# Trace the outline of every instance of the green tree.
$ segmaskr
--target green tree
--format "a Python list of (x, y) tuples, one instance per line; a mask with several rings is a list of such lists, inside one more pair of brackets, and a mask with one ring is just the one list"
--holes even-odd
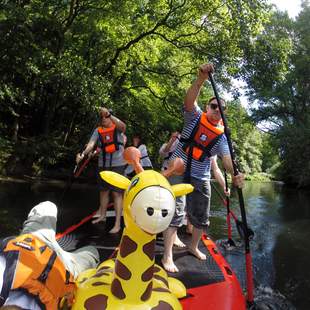
[(310, 58), (310, 9), (308, 1), (303, 1), (302, 10), (296, 20), (290, 19), (286, 13), (275, 12), (261, 34), (252, 42), (247, 54), (245, 69), (244, 73), (250, 89), (249, 95), (258, 107), (253, 109), (253, 115), (257, 122), (264, 120), (274, 125), (273, 131), (277, 138), (282, 161), (281, 170), (283, 179), (289, 183), (293, 183), (302, 186), (310, 185), (310, 172), (308, 163), (310, 155), (309, 142), (310, 114), (310, 104), (309, 100), (310, 94), (309, 84)]
[(150, 147), (153, 156), (157, 155), (157, 145), (167, 132), (181, 126), (180, 106), (191, 78), (198, 65), (207, 61), (215, 62), (220, 83), (229, 87), (230, 76), (237, 75), (247, 42), (259, 31), (265, 18), (267, 8), (265, 0), (240, 1), (228, 0), (224, 2), (219, 0), (164, 0), (148, 1), (144, 0), (112, 1), (82, 0), (57, 1), (35, 0), (31, 1), (0, 1), (0, 34), (2, 39), (0, 43), (1, 54), (0, 71), (0, 118), (6, 125), (1, 127), (2, 135), (13, 141), (14, 149), (13, 157), (21, 162), (27, 160), (29, 167), (37, 167), (37, 173), (51, 165), (55, 168), (56, 163), (64, 165), (73, 160), (74, 154), (82, 143), (88, 138), (90, 129), (96, 121), (95, 110), (102, 105), (106, 105), (127, 122), (129, 134), (136, 132), (143, 133), (147, 141), (156, 141)]

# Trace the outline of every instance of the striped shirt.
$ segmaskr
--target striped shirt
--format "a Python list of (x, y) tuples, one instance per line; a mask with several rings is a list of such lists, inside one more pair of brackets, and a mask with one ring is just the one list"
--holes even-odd
[[(182, 131), (181, 138), (188, 139), (196, 125), (199, 121), (202, 114), (202, 110), (196, 104), (194, 108), (191, 112), (184, 110), (184, 126)], [(204, 181), (206, 180), (210, 180), (211, 174), (211, 162), (210, 158), (206, 157), (204, 161), (200, 162), (192, 158), (191, 171), (191, 177)], [(223, 134), (222, 136), (211, 149), (210, 152), (212, 156), (218, 155), (221, 156), (228, 155), (230, 154), (226, 136)], [(178, 157), (182, 158), (186, 167), (187, 159), (187, 155), (182, 148), (183, 143), (179, 143), (177, 147), (170, 160)]]

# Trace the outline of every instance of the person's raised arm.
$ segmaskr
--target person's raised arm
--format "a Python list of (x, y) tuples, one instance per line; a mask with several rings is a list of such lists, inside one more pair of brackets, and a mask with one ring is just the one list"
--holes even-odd
[(126, 127), (125, 123), (115, 116), (111, 114), (107, 108), (101, 108), (100, 111), (101, 116), (106, 118), (110, 118), (111, 120), (115, 125), (118, 130), (124, 133), (125, 133), (126, 129)]
[(122, 132), (125, 133), (126, 129), (126, 127), (125, 123), (118, 118), (113, 115), (110, 116), (112, 121), (116, 126), (117, 129)]
[(198, 75), (196, 79), (187, 91), (184, 101), (184, 106), (186, 111), (191, 112), (197, 104), (197, 100), (200, 93), (200, 91), (204, 82), (209, 78), (209, 72), (213, 73), (214, 72), (214, 68), (212, 64), (204, 64), (200, 66), (198, 73)]

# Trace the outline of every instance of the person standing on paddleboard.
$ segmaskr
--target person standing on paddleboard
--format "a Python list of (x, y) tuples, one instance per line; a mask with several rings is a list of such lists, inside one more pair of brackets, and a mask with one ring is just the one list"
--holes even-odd
[[(186, 197), (186, 212), (189, 222), (193, 225), (192, 238), (188, 248), (189, 252), (199, 259), (206, 260), (206, 255), (199, 250), (198, 245), (203, 232), (208, 228), (209, 224), (210, 201), (211, 195), (210, 181), (211, 173), (211, 157), (217, 155), (221, 158), (225, 169), (232, 175), (232, 179), (235, 186), (243, 187), (244, 175), (239, 172), (235, 177), (229, 149), (226, 138), (217, 100), (214, 96), (206, 103), (204, 111), (198, 106), (197, 101), (202, 87), (204, 83), (209, 77), (209, 73), (215, 72), (212, 64), (204, 64), (199, 67), (198, 75), (196, 79), (187, 91), (184, 102), (183, 110), (184, 118), (184, 125), (178, 145), (170, 160), (174, 160), (177, 157), (182, 158), (185, 164), (184, 182), (191, 183), (194, 187), (194, 191)], [(178, 269), (174, 263), (172, 255), (171, 257), (163, 257), (162, 263), (165, 269), (176, 273)], [(173, 244), (169, 238), (165, 241), (165, 246)], [(225, 101), (221, 100), (222, 110), (226, 109)]]
[(107, 208), (109, 201), (109, 194), (112, 193), (113, 200), (116, 216), (114, 227), (110, 231), (110, 233), (119, 233), (121, 226), (122, 201), (123, 191), (103, 181), (99, 174), (102, 171), (106, 170), (113, 171), (120, 174), (124, 174), (124, 171), (126, 163), (123, 158), (124, 146), (124, 134), (126, 130), (126, 126), (125, 123), (111, 113), (107, 108), (104, 107), (99, 110), (100, 120), (100, 124), (94, 131), (84, 151), (80, 154), (78, 154), (76, 159), (77, 163), (80, 161), (92, 151), (97, 143), (101, 150), (98, 159), (98, 182), (100, 193), (100, 206), (98, 212), (93, 216), (97, 218), (91, 222), (94, 224), (105, 221)]

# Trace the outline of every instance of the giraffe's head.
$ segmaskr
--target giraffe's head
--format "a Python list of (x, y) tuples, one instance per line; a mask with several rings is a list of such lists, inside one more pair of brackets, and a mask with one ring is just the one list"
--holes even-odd
[(169, 226), (175, 211), (175, 197), (187, 194), (193, 191), (192, 185), (186, 184), (170, 185), (167, 179), (158, 172), (151, 170), (146, 170), (136, 175), (131, 181), (122, 175), (109, 171), (104, 171), (100, 173), (101, 177), (107, 182), (117, 187), (125, 190), (124, 199), (124, 218), (127, 229), (134, 230), (142, 230), (147, 233), (152, 235), (162, 232)]

